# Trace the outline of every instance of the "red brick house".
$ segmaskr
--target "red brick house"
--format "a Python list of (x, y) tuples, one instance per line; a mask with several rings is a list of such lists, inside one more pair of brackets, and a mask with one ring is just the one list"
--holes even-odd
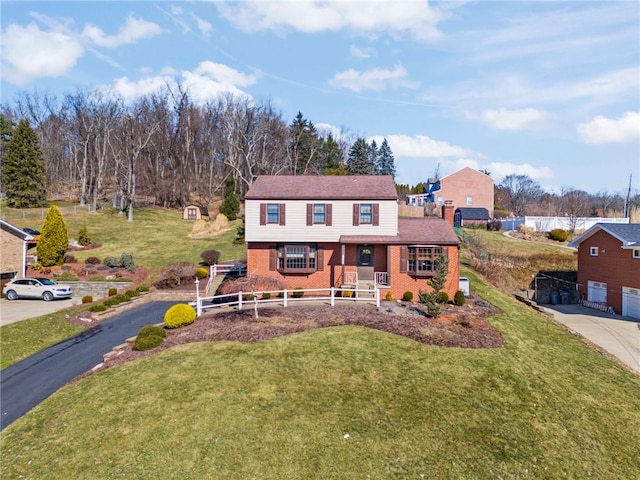
[(458, 171), (444, 177), (439, 180), (440, 184), (439, 189), (433, 191), (434, 201), (438, 206), (443, 206), (445, 201), (452, 201), (456, 208), (486, 208), (489, 215), (492, 218), (494, 207), (494, 184), (493, 180), (490, 176), (469, 167), (466, 167)]
[(618, 314), (640, 319), (640, 224), (620, 224), (598, 223), (583, 233), (568, 245), (578, 248), (578, 287), (581, 299), (609, 306)]
[(390, 290), (395, 299), (401, 298), (404, 292), (411, 291), (416, 298), (420, 289), (428, 291), (427, 280), (434, 275), (434, 259), (444, 253), (450, 261), (446, 289), (451, 299), (458, 289), (459, 271), (459, 241), (453, 229), (453, 206), (447, 206), (447, 220), (436, 218), (398, 218), (398, 201), (393, 177), (388, 176), (259, 176), (245, 195), (245, 239), (247, 243), (247, 274), (279, 278), (291, 288), (322, 288), (347, 286), (361, 288), (380, 288), (382, 297)]
[(34, 237), (28, 234), (21, 229), (4, 220), (0, 220), (0, 248), (1, 252), (0, 259), (0, 285), (15, 277), (23, 278), (27, 267), (26, 256), (29, 241), (33, 241)]

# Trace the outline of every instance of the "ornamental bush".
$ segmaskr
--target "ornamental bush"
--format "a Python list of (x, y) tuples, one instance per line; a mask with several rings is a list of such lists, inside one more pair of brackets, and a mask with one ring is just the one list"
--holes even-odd
[(108, 296), (111, 297), (116, 295), (117, 293), (117, 289), (116, 287), (112, 287), (108, 289)]
[(413, 293), (410, 291), (405, 291), (402, 298), (403, 301), (411, 302), (413, 299)]
[(69, 239), (66, 224), (60, 210), (57, 206), (53, 205), (49, 209), (45, 217), (40, 238), (37, 245), (38, 260), (44, 267), (58, 265), (63, 263), (65, 254), (69, 245)]
[(102, 263), (106, 266), (113, 268), (114, 267), (119, 267), (120, 265), (119, 260), (112, 256), (108, 256), (106, 257), (105, 257)]
[(552, 240), (560, 242), (564, 242), (568, 239), (569, 235), (569, 232), (565, 230), (561, 229), (553, 229), (555, 230), (551, 230), (548, 234), (548, 238)]
[(202, 259), (204, 264), (208, 266), (217, 264), (219, 260), (221, 254), (219, 251), (215, 250), (205, 250), (199, 255)]
[(131, 349), (138, 351), (142, 351), (157, 347), (163, 343), (166, 336), (166, 332), (162, 327), (151, 325), (149, 325), (142, 328), (139, 332)]
[(71, 272), (67, 271), (63, 271), (56, 279), (58, 281), (78, 281), (78, 277)]
[(202, 268), (201, 267), (196, 270), (196, 277), (201, 280), (208, 277), (209, 273), (207, 270), (208, 269)]
[(119, 262), (122, 267), (131, 272), (136, 270), (135, 269), (135, 263), (133, 257), (133, 255), (129, 253), (123, 252), (121, 255)]
[(86, 295), (82, 297), (82, 304), (92, 303), (93, 301), (93, 297), (90, 295)]
[(303, 287), (295, 287), (293, 294), (292, 292), (292, 297), (295, 298), (300, 298), (304, 296), (304, 292), (302, 288)]
[(91, 257), (86, 258), (84, 263), (88, 265), (99, 265), (101, 264), (101, 260), (99, 258), (94, 256), (89, 256)]
[(108, 307), (102, 303), (94, 305), (93, 304), (90, 308), (89, 306), (89, 311), (94, 312), (102, 312), (106, 311)]
[(82, 246), (87, 246), (91, 244), (91, 238), (90, 238), (86, 224), (80, 228), (78, 235), (78, 244)]
[(262, 294), (262, 298), (263, 300), (267, 300), (271, 298), (271, 294), (270, 292), (266, 292)]
[(392, 290), (388, 290), (385, 296), (385, 300), (389, 301), (393, 300), (393, 295), (391, 291)]
[(436, 299), (437, 303), (443, 304), (447, 304), (449, 301), (449, 297), (446, 291), (441, 291), (437, 293)]
[(177, 328), (191, 324), (195, 321), (197, 315), (194, 308), (187, 304), (176, 304), (169, 308), (165, 314), (164, 319), (165, 326), (168, 328)]
[(454, 304), (458, 306), (462, 306), (464, 305), (466, 300), (464, 292), (461, 290), (457, 290), (454, 296)]
[(78, 263), (77, 258), (72, 254), (65, 254), (64, 259), (63, 257), (63, 262), (68, 264), (73, 263)]

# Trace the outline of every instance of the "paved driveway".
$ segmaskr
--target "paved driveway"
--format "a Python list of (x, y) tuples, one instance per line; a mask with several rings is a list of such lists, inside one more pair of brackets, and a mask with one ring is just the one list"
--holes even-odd
[(562, 324), (613, 355), (635, 372), (640, 373), (640, 320), (635, 320), (628, 317), (607, 314), (578, 305), (543, 305), (544, 309), (554, 316), (555, 320)]
[(46, 302), (40, 299), (23, 299), (10, 301), (3, 297), (0, 301), (0, 326), (5, 325), (19, 321), (52, 313), (81, 303), (81, 299), (65, 299)]
[(4, 428), (33, 408), (75, 377), (89, 370), (103, 361), (103, 355), (130, 337), (135, 336), (143, 325), (162, 323), (166, 309), (177, 302), (151, 302), (125, 312), (103, 321), (96, 326), (62, 342), (39, 352), (1, 371), (0, 389), (2, 393), (0, 407), (0, 430)]

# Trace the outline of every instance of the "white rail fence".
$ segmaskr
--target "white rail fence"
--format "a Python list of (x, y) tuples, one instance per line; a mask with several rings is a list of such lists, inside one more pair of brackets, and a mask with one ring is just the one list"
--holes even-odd
[(239, 311), (247, 307), (253, 307), (256, 314), (259, 305), (274, 304), (286, 307), (291, 303), (310, 301), (328, 301), (331, 306), (335, 306), (336, 302), (356, 302), (360, 301), (367, 302), (375, 302), (376, 306), (380, 308), (380, 293), (378, 289), (356, 289), (331, 287), (323, 289), (306, 289), (248, 292), (239, 292), (231, 294), (201, 297), (197, 291), (195, 306), (197, 315), (201, 316), (206, 310), (223, 307), (236, 307)]
[(629, 224), (629, 218), (588, 217), (583, 217), (575, 218), (555, 216), (526, 216), (524, 217), (508, 217), (500, 219), (502, 223), (502, 230), (517, 230), (521, 223), (537, 232), (548, 232), (555, 229), (571, 230), (573, 226), (577, 230), (587, 230), (597, 223)]
[(246, 275), (247, 264), (237, 263), (235, 264), (215, 264), (210, 266), (210, 271), (208, 281), (206, 287), (205, 292), (209, 292), (213, 282), (217, 276), (221, 275), (234, 274), (238, 276)]

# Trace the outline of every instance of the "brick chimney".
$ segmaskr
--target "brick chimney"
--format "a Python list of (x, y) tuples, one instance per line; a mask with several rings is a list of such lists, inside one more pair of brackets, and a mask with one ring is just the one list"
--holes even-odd
[(453, 201), (449, 200), (447, 200), (442, 207), (442, 210), (441, 217), (445, 220), (453, 227), (454, 225), (454, 208)]

